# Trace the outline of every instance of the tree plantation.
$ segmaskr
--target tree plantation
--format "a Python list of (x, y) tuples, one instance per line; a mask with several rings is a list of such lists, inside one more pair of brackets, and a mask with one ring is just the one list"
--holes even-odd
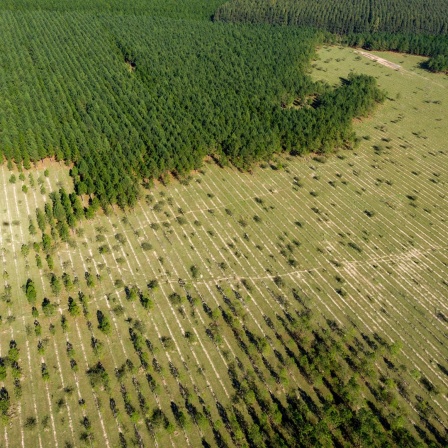
[(386, 3), (376, 0), (360, 0), (356, 1), (344, 0), (338, 2), (309, 0), (280, 0), (276, 2), (264, 2), (260, 0), (231, 0), (218, 7), (214, 17), (218, 20), (227, 20), (249, 22), (265, 22), (276, 24), (302, 26), (312, 26), (325, 29), (333, 33), (342, 34), (372, 32), (380, 31), (394, 33), (431, 34), (436, 35), (448, 33), (448, 5), (442, 0), (393, 0)]
[[(344, 86), (334, 92), (324, 85), (314, 83), (304, 72), (320, 38), (317, 32), (265, 27), (234, 26), (142, 16), (99, 16), (83, 12), (5, 11), (0, 15), (4, 50), (1, 54), (2, 79), (1, 84), (2, 118), (0, 148), (4, 157), (29, 169), (32, 163), (48, 156), (74, 164), (71, 171), (77, 195), (93, 195), (103, 207), (116, 203), (123, 207), (133, 205), (139, 194), (139, 186), (142, 181), (150, 182), (170, 171), (180, 176), (200, 166), (205, 155), (214, 154), (223, 165), (230, 161), (238, 167), (248, 167), (255, 161), (284, 150), (300, 153), (328, 149), (351, 142), (351, 119), (369, 112), (381, 95), (371, 79), (355, 76)], [(296, 98), (317, 98), (310, 106), (298, 109), (290, 107)]]
[(259, 0), (230, 0), (218, 7), (214, 17), (216, 21), (247, 23), (267, 23), (279, 25), (312, 27), (334, 33), (326, 37), (329, 42), (341, 42), (354, 46), (362, 46), (367, 49), (396, 51), (432, 57), (426, 66), (433, 72), (448, 70), (448, 3), (443, 0), (396, 0), (385, 2), (377, 0), (359, 0), (354, 2), (349, 0), (337, 1), (326, 0), (322, 1), (312, 0), (281, 0), (274, 2)]
[(1, 7), (2, 10), (17, 11), (60, 11), (64, 12), (71, 11), (81, 11), (93, 14), (135, 15), (144, 15), (159, 16), (182, 19), (209, 20), (222, 0), (210, 0), (206, 2), (203, 0), (190, 0), (180, 3), (174, 0), (135, 0), (131, 2), (127, 0), (74, 0), (67, 2), (63, 2), (56, 0), (3, 0)]
[[(287, 2), (175, 0), (2, 0), (0, 7), (0, 216), (0, 447), (250, 447), (444, 447), (448, 444), (447, 287), (447, 181), (446, 123), (448, 99), (448, 76), (429, 72), (443, 70), (446, 44), (445, 4), (437, 1), (382, 4), (375, 2)], [(340, 44), (432, 54), (431, 60), (405, 54), (366, 51)]]

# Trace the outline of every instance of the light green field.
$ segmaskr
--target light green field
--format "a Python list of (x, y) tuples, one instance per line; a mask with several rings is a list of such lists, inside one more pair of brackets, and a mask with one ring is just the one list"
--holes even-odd
[[(376, 361), (384, 377), (406, 382), (406, 389), (397, 400), (410, 403), (408, 419), (434, 440), (434, 433), (444, 438), (448, 420), (447, 389), (447, 340), (448, 302), (447, 211), (448, 151), (446, 143), (448, 108), (448, 78), (418, 69), (419, 57), (376, 53), (403, 67), (398, 72), (356, 54), (352, 49), (322, 48), (312, 75), (334, 84), (351, 71), (374, 75), (389, 97), (374, 115), (356, 124), (355, 129), (360, 138), (358, 148), (327, 157), (279, 158), (249, 174), (208, 163), (187, 182), (154, 187), (133, 211), (113, 213), (84, 222), (69, 244), (60, 243), (53, 255), (54, 268), (50, 270), (41, 251), (43, 269), (37, 269), (33, 247), (25, 257), (20, 246), (40, 238), (30, 236), (28, 215), (35, 219), (35, 207), (42, 207), (50, 191), (63, 185), (70, 191), (70, 179), (64, 165), (50, 164), (48, 178), (34, 171), (36, 186), (24, 194), (22, 185), (30, 180), (9, 183), (10, 173), (5, 166), (0, 168), (1, 262), (3, 300), (10, 284), (10, 303), (0, 302), (1, 357), (6, 356), (10, 339), (18, 343), (22, 373), (22, 399), (11, 394), (14, 415), (0, 433), (2, 446), (78, 446), (84, 428), (81, 422), (86, 415), (94, 429), (94, 445), (119, 446), (121, 431), (130, 446), (141, 438), (143, 445), (200, 447), (202, 439), (215, 446), (217, 430), (229, 446), (236, 445), (219, 411), (219, 404), (229, 411), (234, 392), (227, 365), (237, 360), (257, 371), (257, 383), (284, 402), (287, 390), (302, 388), (314, 399), (317, 391), (304, 380), (297, 366), (289, 363), (280, 382), (269, 368), (282, 370), (275, 349), (286, 358), (287, 349), (295, 350), (285, 324), (278, 316), (307, 306), (323, 327), (330, 320), (353, 331), (361, 347), (375, 336), (402, 349), (392, 362), (381, 357)], [(186, 430), (175, 424), (172, 433), (148, 430), (142, 418), (132, 421), (126, 412), (120, 382), (124, 385), (134, 407), (139, 410), (138, 390), (150, 409), (160, 406), (171, 422), (175, 422), (169, 403), (174, 402), (185, 414), (185, 394), (193, 405), (209, 417), (203, 426), (190, 421)], [(250, 360), (219, 313), (213, 318), (207, 310), (229, 309), (229, 303), (238, 309), (237, 318), (248, 331), (267, 340), (270, 347), (262, 356), (249, 344)], [(128, 333), (135, 323), (153, 347), (148, 358), (157, 387), (151, 389)], [(124, 285), (145, 290), (152, 279), (157, 279), (160, 287), (150, 293), (155, 304), (151, 312), (126, 297)], [(91, 387), (85, 371), (100, 359), (110, 376), (110, 391)], [(67, 296), (76, 298), (79, 289), (87, 296), (88, 315), (72, 318), (67, 311)], [(64, 272), (78, 280), (71, 291), (63, 290), (56, 299), (51, 291), (49, 273), (61, 277)], [(39, 317), (34, 318), (21, 287), (31, 277), (37, 287)], [(424, 427), (418, 413), (419, 403), (428, 401), (433, 411), (428, 416), (434, 432)], [(97, 309), (109, 317), (113, 331), (106, 337), (97, 328)], [(60, 304), (54, 317), (44, 317), (40, 304), (45, 296)], [(120, 381), (112, 374), (129, 358), (136, 368)], [(174, 292), (197, 299), (196, 304), (173, 305), (168, 296)], [(215, 319), (219, 323), (221, 339), (215, 342), (205, 333)], [(66, 341), (73, 345), (78, 371), (71, 370)], [(91, 347), (92, 335), (105, 344), (98, 358)], [(43, 361), (48, 366), (50, 381), (44, 382), (40, 371)], [(172, 337), (173, 347), (166, 351), (161, 342), (162, 336)], [(3, 383), (10, 392), (14, 390), (10, 369)], [(113, 397), (120, 411), (115, 417), (108, 402)], [(42, 195), (36, 182), (41, 175), (47, 192)], [(86, 271), (94, 276), (94, 287), (86, 286)], [(183, 336), (187, 330), (197, 335), (193, 344)], [(35, 336), (35, 319), (42, 325), (42, 336)], [(61, 313), (67, 318), (68, 331), (61, 330)], [(38, 342), (47, 338), (46, 349), (39, 354)], [(35, 416), (37, 424), (26, 427), (27, 418)], [(191, 266), (199, 267), (197, 278), (192, 278)], [(99, 246), (108, 245), (110, 252), (99, 253)], [(140, 247), (145, 241), (152, 246), (146, 251)], [(293, 298), (294, 288), (300, 300)], [(52, 336), (50, 324), (56, 325)]]

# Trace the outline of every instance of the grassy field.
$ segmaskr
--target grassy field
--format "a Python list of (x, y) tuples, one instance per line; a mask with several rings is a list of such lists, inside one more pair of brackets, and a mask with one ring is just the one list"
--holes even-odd
[[(313, 76), (335, 85), (352, 71), (374, 75), (389, 97), (373, 116), (355, 124), (359, 145), (353, 150), (340, 150), (336, 155), (299, 158), (282, 157), (257, 167), (252, 174), (221, 168), (206, 161), (202, 170), (187, 179), (149, 190), (131, 213), (114, 212), (83, 223), (68, 243), (58, 243), (49, 266), (42, 251), (23, 250), (22, 245), (41, 239), (29, 233), (29, 216), (35, 221), (35, 207), (43, 207), (49, 192), (62, 186), (71, 191), (67, 167), (55, 163), (44, 166), (11, 183), (7, 166), (0, 167), (2, 227), (0, 235), (2, 254), (1, 357), (7, 356), (11, 339), (18, 343), (22, 396), (14, 395), (14, 379), (10, 367), (2, 383), (11, 394), (11, 419), (1, 427), (1, 446), (78, 446), (80, 442), (111, 447), (123, 445), (192, 446), (240, 443), (225, 415), (230, 415), (235, 392), (228, 365), (236, 363), (242, 373), (250, 369), (256, 383), (284, 403), (287, 392), (301, 390), (317, 402), (320, 388), (309, 384), (294, 363), (280, 362), (296, 351), (284, 315), (308, 309), (321, 329), (336, 325), (351, 331), (361, 350), (381, 343), (396, 353), (393, 361), (383, 355), (375, 361), (386, 385), (387, 378), (403, 385), (396, 399), (407, 408), (411, 429), (442, 445), (448, 425), (447, 302), (447, 205), (448, 157), (446, 139), (448, 108), (448, 77), (419, 70), (420, 57), (375, 53), (402, 67), (394, 71), (349, 49), (321, 48), (313, 65)], [(110, 377), (109, 387), (92, 387), (86, 371), (100, 360)], [(172, 424), (166, 431), (145, 424), (144, 415), (159, 406)], [(37, 316), (33, 316), (22, 287), (30, 277), (37, 289)], [(219, 310), (231, 311), (244, 330), (241, 344)], [(78, 302), (78, 290), (85, 296), (84, 308), (78, 317), (69, 316), (68, 297)], [(133, 286), (146, 293), (154, 304), (149, 312), (133, 297)], [(144, 371), (133, 334), (141, 335), (150, 367)], [(65, 272), (71, 284), (55, 295), (52, 273), (60, 280)], [(110, 334), (98, 330), (97, 309), (110, 320)], [(54, 314), (45, 317), (41, 305), (44, 296), (56, 305)], [(201, 411), (205, 419), (193, 418), (185, 403)], [(266, 341), (267, 347), (260, 351), (254, 348), (253, 340)], [(250, 423), (254, 418), (247, 410), (240, 418)], [(36, 254), (41, 257), (42, 267), (37, 267)], [(147, 288), (156, 279), (158, 288)]]

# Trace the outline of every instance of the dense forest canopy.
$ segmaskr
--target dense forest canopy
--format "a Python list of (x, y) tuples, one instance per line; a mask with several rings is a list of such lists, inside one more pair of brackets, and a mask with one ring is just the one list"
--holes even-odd
[(378, 0), (341, 0), (336, 2), (332, 0), (279, 0), (275, 1), (255, 0), (230, 0), (218, 8), (215, 14), (215, 20), (260, 23), (264, 22), (274, 24), (302, 26), (311, 26), (327, 30), (333, 33), (341, 34), (375, 32), (380, 32), (426, 34), (448, 34), (448, 3), (443, 0), (393, 0), (385, 2)]
[(0, 10), (25, 11), (41, 10), (66, 12), (67, 11), (80, 11), (105, 14), (144, 15), (201, 20), (209, 20), (217, 8), (224, 0), (190, 0), (186, 1), (166, 0), (72, 0), (68, 1), (54, 0), (5, 0), (1, 2)]
[(334, 34), (328, 38), (330, 42), (341, 42), (351, 45), (363, 46), (373, 50), (391, 50), (434, 57), (428, 62), (428, 68), (434, 71), (448, 70), (448, 2), (441, 0), (394, 0), (386, 2), (377, 0), (344, 0), (335, 2), (331, 0), (280, 0), (276, 1), (252, 0), (231, 0), (218, 7), (214, 17), (215, 21), (247, 23), (266, 23), (280, 25), (314, 27)]
[[(185, 20), (151, 16), (151, 5), (145, 13), (134, 14), (136, 6), (143, 8), (144, 2), (132, 3), (128, 15), (120, 12), (127, 5), (119, 0), (107, 2), (110, 10), (117, 9), (120, 13), (97, 14), (100, 9), (83, 1), (73, 2), (68, 11), (60, 11), (59, 3), (41, 0), (35, 3), (36, 10), (24, 11), (27, 2), (10, 2), (0, 16), (2, 36), (0, 100), (3, 113), (1, 118), (0, 151), (5, 158), (29, 168), (31, 163), (48, 156), (75, 163), (71, 172), (79, 195), (89, 194), (102, 204), (132, 205), (137, 200), (140, 181), (149, 182), (169, 171), (181, 175), (200, 165), (205, 155), (213, 153), (224, 163), (230, 162), (243, 168), (278, 151), (286, 150), (301, 153), (312, 150), (322, 150), (344, 144), (352, 138), (351, 119), (370, 110), (381, 97), (372, 80), (366, 77), (354, 78), (334, 93), (324, 86), (313, 82), (305, 72), (317, 44), (323, 40), (320, 32), (306, 29), (212, 23), (197, 11), (197, 17), (205, 20)], [(303, 108), (290, 108), (296, 98), (320, 98)], [(343, 100), (333, 103), (324, 99), (328, 97), (343, 95)]]

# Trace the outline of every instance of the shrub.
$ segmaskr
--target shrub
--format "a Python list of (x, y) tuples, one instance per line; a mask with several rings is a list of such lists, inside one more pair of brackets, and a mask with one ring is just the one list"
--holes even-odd
[(37, 424), (37, 421), (35, 417), (33, 416), (29, 417), (27, 417), (26, 421), (25, 419), (24, 428), (30, 430), (31, 430), (35, 428)]
[(50, 378), (49, 372), (47, 367), (45, 363), (42, 363), (41, 366), (41, 370), (42, 378), (44, 381), (48, 381)]
[(279, 288), (284, 286), (284, 280), (279, 276), (275, 276), (273, 280), (274, 282)]
[(359, 253), (362, 253), (362, 248), (355, 243), (353, 242), (349, 242), (348, 245), (350, 247)]
[(122, 305), (118, 305), (114, 307), (112, 311), (113, 311), (116, 316), (118, 316), (118, 317), (123, 315), (125, 311), (124, 307)]
[(104, 387), (107, 390), (109, 386), (109, 377), (103, 366), (100, 362), (96, 362), (98, 363), (91, 367), (87, 371), (88, 376), (91, 384), (93, 388), (100, 386)]
[(183, 301), (182, 297), (178, 294), (178, 293), (174, 292), (169, 295), (169, 298), (172, 304), (176, 306), (179, 305), (181, 305)]
[(89, 288), (93, 288), (95, 285), (94, 276), (89, 272), (85, 272), (85, 275), (86, 283)]
[(153, 249), (153, 247), (150, 243), (145, 241), (145, 242), (142, 243), (141, 246), (144, 251), (148, 251)]
[(50, 285), (53, 293), (57, 296), (60, 294), (62, 287), (61, 281), (56, 275), (52, 274), (50, 281)]
[(124, 245), (126, 242), (126, 238), (123, 234), (119, 233), (118, 232), (115, 236), (115, 238), (120, 244)]
[(195, 343), (197, 340), (197, 338), (194, 332), (190, 331), (186, 331), (185, 334), (185, 338), (191, 343)]
[(42, 303), (42, 310), (46, 317), (47, 316), (48, 317), (53, 315), (55, 311), (55, 305), (51, 303), (49, 299), (45, 298), (44, 299)]
[(153, 305), (153, 302), (149, 296), (145, 294), (142, 294), (140, 298), (140, 301), (143, 307), (148, 310), (152, 309)]
[(139, 296), (139, 289), (135, 286), (130, 287), (132, 288), (127, 287), (125, 290), (127, 300), (131, 301), (135, 301)]
[(107, 335), (110, 334), (111, 330), (111, 326), (109, 320), (102, 312), (103, 311), (98, 310), (97, 313), (98, 327), (100, 331)]
[(161, 341), (163, 345), (166, 350), (174, 350), (175, 346), (174, 342), (172, 338), (168, 336), (162, 336), (161, 339)]
[(79, 316), (80, 314), (80, 307), (72, 297), (69, 297), (68, 300), (68, 310), (70, 315), (74, 317)]
[(200, 277), (200, 271), (198, 266), (196, 265), (192, 265), (190, 268), (191, 276), (192, 274), (193, 279), (196, 279)]
[(99, 247), (99, 253), (102, 254), (107, 254), (111, 252), (110, 246), (106, 244)]
[(29, 303), (33, 304), (35, 303), (37, 294), (35, 288), (34, 282), (30, 279), (28, 279), (25, 285), (25, 293)]

